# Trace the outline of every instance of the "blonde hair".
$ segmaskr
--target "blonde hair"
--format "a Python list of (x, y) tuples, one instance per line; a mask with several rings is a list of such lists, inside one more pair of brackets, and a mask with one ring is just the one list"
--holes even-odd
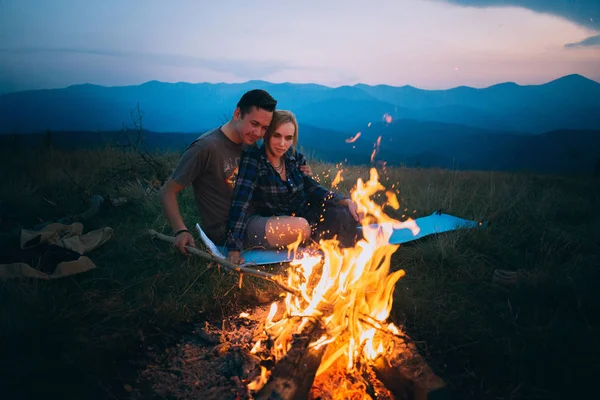
[(269, 147), (269, 143), (271, 138), (277, 129), (282, 125), (286, 123), (292, 123), (295, 129), (292, 148), (295, 154), (298, 140), (298, 126), (297, 122), (296, 117), (293, 113), (287, 110), (274, 110), (272, 121), (267, 129), (264, 138), (264, 142), (268, 149)]

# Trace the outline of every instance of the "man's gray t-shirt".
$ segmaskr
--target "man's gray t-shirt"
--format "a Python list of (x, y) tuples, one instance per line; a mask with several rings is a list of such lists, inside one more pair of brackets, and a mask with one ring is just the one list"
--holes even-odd
[(201, 220), (201, 225), (207, 236), (217, 244), (221, 245), (225, 242), (226, 228), (234, 186), (237, 178), (239, 161), (244, 145), (235, 143), (228, 138), (219, 127), (202, 135), (187, 147), (172, 175), (173, 179), (183, 186), (193, 185), (193, 189)]

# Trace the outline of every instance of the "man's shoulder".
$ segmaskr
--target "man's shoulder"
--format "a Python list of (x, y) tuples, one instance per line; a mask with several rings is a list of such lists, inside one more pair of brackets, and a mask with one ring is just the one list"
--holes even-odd
[(210, 147), (219, 146), (220, 143), (223, 143), (223, 137), (224, 135), (220, 128), (215, 128), (210, 130), (203, 133), (196, 139), (191, 143), (189, 144), (188, 148), (199, 147)]

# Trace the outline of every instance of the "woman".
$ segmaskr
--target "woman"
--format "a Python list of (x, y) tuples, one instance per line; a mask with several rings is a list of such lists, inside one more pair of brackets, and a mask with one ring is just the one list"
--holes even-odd
[(300, 235), (302, 241), (312, 238), (317, 239), (337, 237), (342, 246), (352, 246), (356, 240), (358, 216), (356, 204), (350, 199), (323, 188), (314, 179), (300, 171), (300, 166), (306, 164), (306, 160), (302, 154), (296, 151), (298, 139), (298, 125), (293, 113), (283, 110), (278, 110), (274, 112), (272, 121), (265, 134), (263, 146), (248, 149), (242, 156), (230, 211), (227, 229), (227, 238), (228, 258), (235, 263), (244, 262), (240, 257), (240, 251), (245, 247), (281, 247), (297, 241)]

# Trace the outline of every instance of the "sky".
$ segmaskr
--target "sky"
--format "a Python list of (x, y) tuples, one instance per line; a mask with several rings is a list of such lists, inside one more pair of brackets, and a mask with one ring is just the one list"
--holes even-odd
[(359, 83), (400, 86), (409, 85), (424, 89), (446, 89), (458, 86), (485, 87), (500, 83), (541, 84), (575, 72), (600, 82), (600, 0), (296, 0), (280, 1), (128, 0), (0, 0), (0, 93), (33, 89), (57, 88), (86, 83), (110, 86), (136, 85), (153, 80), (168, 82), (243, 82), (254, 79), (275, 82), (316, 83), (334, 87)]

